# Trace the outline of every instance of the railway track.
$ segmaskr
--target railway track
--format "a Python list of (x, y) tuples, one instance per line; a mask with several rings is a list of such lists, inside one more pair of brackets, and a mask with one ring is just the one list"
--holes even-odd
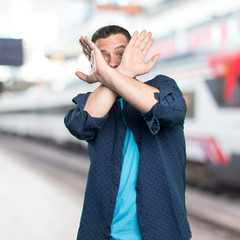
[[(86, 151), (82, 149), (79, 151), (70, 151), (64, 148), (60, 148), (51, 144), (47, 144), (40, 141), (36, 141), (31, 139), (24, 139), (13, 136), (5, 135), (0, 135), (0, 146), (12, 156), (18, 156), (19, 159), (25, 163), (33, 167), (44, 174), (49, 174), (68, 186), (74, 188), (78, 191), (84, 192), (89, 164), (89, 160)], [(193, 232), (193, 240), (206, 240), (209, 238), (199, 238), (207, 229), (217, 232), (222, 235), (215, 239), (225, 239), (234, 240), (240, 239), (240, 194), (234, 194), (224, 193), (218, 194), (187, 185), (186, 198), (187, 210)], [(205, 226), (200, 235), (198, 234), (199, 228), (193, 226)], [(214, 240), (213, 237), (208, 239)], [(225, 236), (225, 238), (221, 238), (221, 236)]]
[(240, 239), (240, 198), (234, 197), (231, 195), (222, 193), (218, 194), (196, 188), (188, 186), (186, 192), (186, 202), (188, 215), (189, 217), (203, 223), (209, 227), (209, 226), (213, 229), (218, 229), (219, 231), (223, 231), (233, 236), (231, 238), (223, 238), (226, 239)]
[(214, 224), (210, 223), (212, 222), (207, 222), (191, 216), (188, 216), (192, 232), (193, 235), (191, 240), (240, 240), (239, 235), (234, 232), (233, 232), (228, 229), (222, 228), (221, 226)]

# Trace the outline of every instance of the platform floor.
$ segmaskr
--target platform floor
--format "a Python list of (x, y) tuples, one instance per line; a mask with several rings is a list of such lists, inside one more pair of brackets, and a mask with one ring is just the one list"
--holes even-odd
[[(83, 203), (83, 196), (85, 188), (89, 161), (87, 155), (67, 151), (61, 148), (52, 147), (48, 144), (43, 144), (29, 140), (3, 136), (0, 136), (0, 240), (75, 240), (77, 234)], [(237, 198), (233, 199), (229, 196), (217, 195), (209, 192), (205, 192), (188, 186), (186, 193), (186, 201), (190, 224), (193, 235), (192, 240), (240, 240), (240, 234), (238, 230), (240, 218), (240, 199)]]
[(43, 173), (38, 173), (18, 159), (9, 156), (4, 150), (0, 148), (0, 234), (0, 239), (5, 240), (75, 240), (82, 208), (83, 193), (67, 187), (48, 175)]

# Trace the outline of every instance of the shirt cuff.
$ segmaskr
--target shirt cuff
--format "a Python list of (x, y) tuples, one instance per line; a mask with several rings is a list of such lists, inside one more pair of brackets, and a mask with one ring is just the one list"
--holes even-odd
[(142, 115), (149, 129), (152, 134), (157, 134), (160, 130), (160, 124), (159, 120), (155, 117), (156, 113), (157, 104), (159, 104), (160, 98), (160, 92), (155, 92), (154, 95), (154, 97), (159, 101), (155, 104), (154, 104), (152, 108), (147, 113), (143, 114)]
[(158, 114), (157, 113), (158, 110), (167, 107), (172, 100), (173, 102), (172, 98), (169, 98), (167, 102), (165, 99), (165, 97), (169, 95), (169, 94), (173, 92), (171, 88), (167, 88), (163, 90), (160, 90), (160, 92), (155, 92), (154, 95), (155, 98), (158, 102), (155, 104), (153, 106), (150, 110), (150, 111), (144, 114), (142, 114), (145, 121), (149, 129), (152, 134), (157, 134), (160, 130), (161, 126)]
[(86, 93), (88, 94), (80, 94), (75, 97), (72, 101), (77, 105), (77, 107), (79, 110), (78, 114), (83, 114), (84, 118), (85, 116), (86, 121), (85, 125), (85, 129), (99, 129), (103, 126), (105, 122), (108, 117), (109, 114), (107, 114), (103, 117), (99, 118), (95, 117), (92, 117), (87, 111), (83, 110), (85, 106), (86, 102), (88, 98), (91, 93)]
[(83, 111), (84, 116), (85, 114), (86, 119), (86, 123), (85, 128), (88, 129), (99, 129), (103, 126), (105, 122), (108, 117), (108, 114), (107, 114), (103, 117), (99, 118), (95, 117), (92, 117), (87, 111)]

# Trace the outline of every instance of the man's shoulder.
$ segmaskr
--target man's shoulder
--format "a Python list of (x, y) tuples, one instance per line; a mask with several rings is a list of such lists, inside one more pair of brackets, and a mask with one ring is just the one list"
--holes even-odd
[(164, 75), (158, 75), (156, 76), (152, 79), (145, 82), (147, 84), (153, 86), (155, 86), (159, 84), (168, 84), (166, 85), (176, 84), (175, 80), (168, 76)]

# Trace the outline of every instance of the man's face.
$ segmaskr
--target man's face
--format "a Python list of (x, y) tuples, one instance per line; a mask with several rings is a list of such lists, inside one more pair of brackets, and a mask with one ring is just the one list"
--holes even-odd
[(101, 38), (97, 40), (95, 44), (99, 48), (102, 53), (103, 56), (107, 63), (110, 67), (114, 68), (118, 67), (121, 62), (122, 56), (125, 49), (128, 44), (128, 42), (126, 36), (122, 34), (113, 34), (106, 38)]

